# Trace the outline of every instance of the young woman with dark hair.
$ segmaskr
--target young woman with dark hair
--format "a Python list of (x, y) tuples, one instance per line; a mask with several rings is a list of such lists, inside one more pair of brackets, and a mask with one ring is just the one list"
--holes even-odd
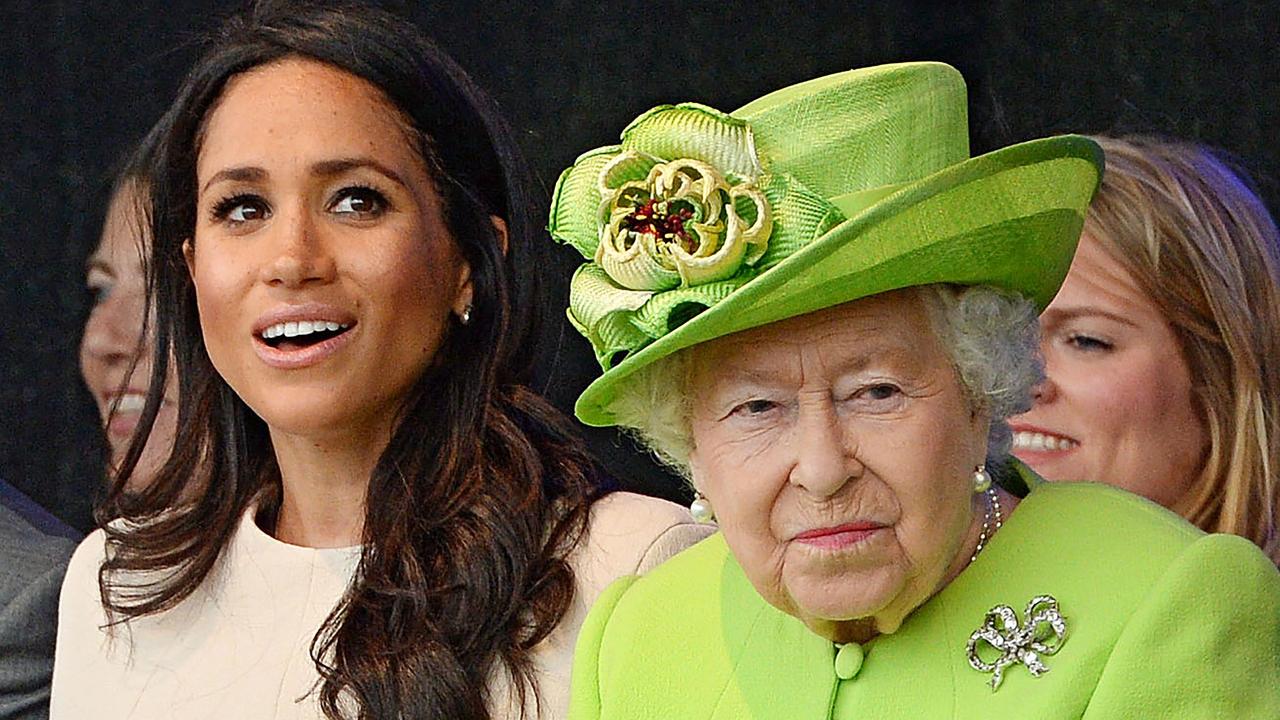
[[(86, 263), (86, 285), (92, 298), (92, 309), (86, 321), (79, 354), (81, 374), (98, 408), (109, 450), (105, 473), (112, 476), (121, 465), (144, 406), (151, 362), (145, 274), (148, 227), (149, 174), (159, 128), (155, 128), (133, 149), (113, 182), (105, 188), (99, 201), (105, 208), (98, 230), (99, 243)], [(129, 487), (135, 489), (148, 485), (170, 452), (177, 421), (176, 384), (171, 371), (165, 380), (165, 390), (146, 445), (130, 473)]]
[[(653, 565), (707, 533), (673, 504), (620, 492), (598, 499), (585, 455), (562, 417), (520, 383), (529, 362), (540, 244), (517, 150), (490, 102), (452, 61), (403, 21), (367, 7), (264, 2), (226, 24), (191, 71), (165, 118), (151, 185), (153, 250), (149, 281), (156, 314), (152, 380), (142, 418), (100, 518), (105, 525), (78, 549), (63, 589), (52, 718), (530, 718), (563, 716), (573, 642), (589, 604), (612, 579)], [(180, 387), (175, 449), (148, 487), (125, 493), (157, 414), (171, 356)]]

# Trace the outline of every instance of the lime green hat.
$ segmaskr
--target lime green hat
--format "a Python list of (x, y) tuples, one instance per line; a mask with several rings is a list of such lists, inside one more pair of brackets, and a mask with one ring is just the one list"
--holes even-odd
[(621, 144), (587, 152), (559, 177), (548, 228), (554, 238), (577, 249), (588, 261), (577, 269), (571, 281), (569, 321), (589, 340), (604, 371), (580, 396), (574, 409), (584, 424), (602, 426), (617, 423), (611, 407), (634, 372), (672, 353), (715, 338), (898, 288), (936, 283), (988, 285), (1026, 295), (1043, 310), (1066, 276), (1103, 163), (1101, 149), (1086, 137), (1062, 136), (1030, 141), (969, 158), (965, 81), (953, 67), (938, 63), (907, 63), (852, 70), (777, 90), (729, 114), (693, 103), (662, 106), (642, 114), (623, 131)]

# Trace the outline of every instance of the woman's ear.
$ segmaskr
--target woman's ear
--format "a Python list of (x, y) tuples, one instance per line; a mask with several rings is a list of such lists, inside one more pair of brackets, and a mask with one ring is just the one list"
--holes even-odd
[(699, 465), (700, 465), (696, 447), (690, 450), (685, 465), (688, 472), (687, 483), (697, 494), (705, 494), (702, 485), (700, 481), (702, 476)]
[(691, 452), (687, 462), (688, 476), (688, 484), (694, 492), (694, 498), (689, 507), (690, 514), (694, 520), (700, 523), (715, 523), (716, 519), (714, 509), (713, 500), (704, 488), (701, 479), (702, 475), (698, 466), (699, 462), (695, 453)]
[(989, 442), (991, 430), (993, 424), (989, 411), (976, 411), (973, 415), (973, 437), (975, 445), (974, 452), (979, 459), (979, 463), (985, 462), (989, 448)]
[(194, 248), (191, 239), (189, 238), (182, 242), (182, 250), (188, 273), (194, 285), (195, 280), (194, 263)]
[(472, 280), (470, 263), (464, 260), (460, 260), (461, 264), (455, 302), (452, 309), (455, 315), (463, 325), (469, 323), (472, 312), (472, 308), (474, 300), (474, 292)]
[[(465, 326), (470, 320), (474, 298), (473, 285), (471, 279), (471, 268), (469, 263), (463, 259), (457, 289), (457, 295), (453, 309), (454, 313)], [(501, 249), (504, 256), (508, 253), (509, 245), (509, 239), (508, 228), (505, 220), (497, 215), (491, 215), (490, 220), (497, 234)]]
[(507, 255), (509, 248), (509, 241), (508, 228), (505, 220), (497, 215), (491, 215), (490, 220), (494, 227), (498, 235), (503, 255)]

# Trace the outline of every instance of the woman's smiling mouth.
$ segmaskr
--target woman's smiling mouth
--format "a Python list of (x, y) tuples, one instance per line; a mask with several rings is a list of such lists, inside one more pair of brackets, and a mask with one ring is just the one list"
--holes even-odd
[(113, 392), (104, 398), (105, 403), (110, 412), (107, 428), (109, 435), (127, 438), (131, 436), (138, 422), (146, 400), (146, 391), (131, 388), (120, 392)]
[(1016, 453), (1064, 453), (1080, 447), (1080, 442), (1069, 437), (1038, 428), (1014, 428), (1011, 450)]
[(349, 324), (323, 320), (303, 320), (277, 323), (264, 329), (259, 335), (264, 342), (274, 348), (288, 350), (305, 348), (346, 332), (350, 328)]
[(357, 323), (348, 313), (329, 306), (311, 304), (286, 308), (265, 315), (254, 326), (254, 346), (260, 358), (268, 365), (280, 369), (298, 369), (317, 364), (331, 355), (348, 342)]

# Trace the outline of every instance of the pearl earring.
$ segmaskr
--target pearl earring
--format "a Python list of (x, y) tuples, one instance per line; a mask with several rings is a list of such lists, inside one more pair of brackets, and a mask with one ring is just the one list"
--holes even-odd
[(467, 325), (470, 323), (472, 314), (472, 304), (467, 304), (459, 316), (459, 320), (462, 325)]
[(700, 523), (712, 523), (715, 519), (713, 508), (709, 500), (703, 496), (699, 494), (695, 498), (690, 505), (690, 512), (694, 520)]
[(984, 493), (992, 486), (992, 480), (991, 476), (986, 469), (984, 465), (978, 465), (973, 474), (973, 483), (974, 493)]

